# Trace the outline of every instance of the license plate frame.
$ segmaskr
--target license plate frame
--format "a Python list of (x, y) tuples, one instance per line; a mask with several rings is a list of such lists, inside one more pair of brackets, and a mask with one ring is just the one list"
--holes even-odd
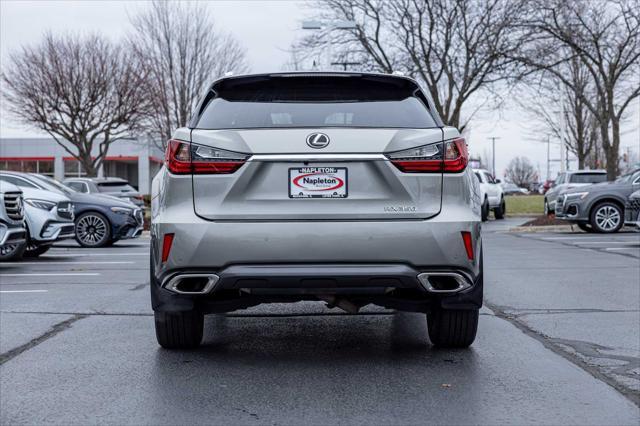
[[(288, 194), (290, 199), (343, 199), (348, 198), (348, 167), (297, 167), (288, 169)], [(317, 182), (312, 182), (315, 176)], [(341, 185), (336, 188), (335, 185)], [(332, 178), (335, 182), (331, 182)]]

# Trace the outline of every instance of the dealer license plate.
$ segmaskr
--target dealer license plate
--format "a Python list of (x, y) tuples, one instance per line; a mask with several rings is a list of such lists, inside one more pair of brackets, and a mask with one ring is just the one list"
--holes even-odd
[(347, 181), (347, 168), (321, 167), (305, 167), (301, 168), (289, 168), (289, 198), (345, 198), (348, 196)]

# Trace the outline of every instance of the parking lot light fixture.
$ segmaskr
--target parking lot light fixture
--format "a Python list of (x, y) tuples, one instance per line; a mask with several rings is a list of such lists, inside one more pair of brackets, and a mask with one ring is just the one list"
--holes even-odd
[[(326, 34), (324, 35), (325, 39), (326, 63), (327, 69), (331, 69), (333, 64), (332, 61), (332, 51), (333, 49), (332, 30), (352, 30), (357, 28), (356, 22), (351, 20), (340, 20), (328, 22), (324, 22), (312, 20), (302, 21), (302, 29), (307, 30), (325, 30)], [(346, 69), (346, 65), (344, 65)]]

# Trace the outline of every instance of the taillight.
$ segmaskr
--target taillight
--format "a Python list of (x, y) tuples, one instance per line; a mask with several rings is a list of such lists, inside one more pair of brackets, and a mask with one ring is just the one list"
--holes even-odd
[(468, 162), (468, 153), (465, 140), (464, 138), (457, 138), (445, 143), (445, 155), (443, 172), (448, 173), (455, 173), (463, 171), (466, 167)]
[(240, 168), (246, 161), (250, 155), (193, 144), (187, 142), (176, 140), (170, 140), (167, 147), (165, 161), (168, 169), (175, 174), (229, 174), (234, 172)]
[(468, 154), (464, 138), (458, 138), (442, 143), (436, 143), (387, 154), (387, 156), (396, 167), (403, 172), (408, 173), (431, 173), (435, 172), (454, 173), (460, 172), (464, 170), (468, 162)]

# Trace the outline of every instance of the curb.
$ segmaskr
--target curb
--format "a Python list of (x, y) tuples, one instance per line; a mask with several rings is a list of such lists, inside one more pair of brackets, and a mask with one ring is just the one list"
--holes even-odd
[(522, 226), (510, 228), (508, 232), (531, 233), (559, 232), (581, 232), (576, 225), (575, 230), (573, 225), (551, 225), (547, 226)]

